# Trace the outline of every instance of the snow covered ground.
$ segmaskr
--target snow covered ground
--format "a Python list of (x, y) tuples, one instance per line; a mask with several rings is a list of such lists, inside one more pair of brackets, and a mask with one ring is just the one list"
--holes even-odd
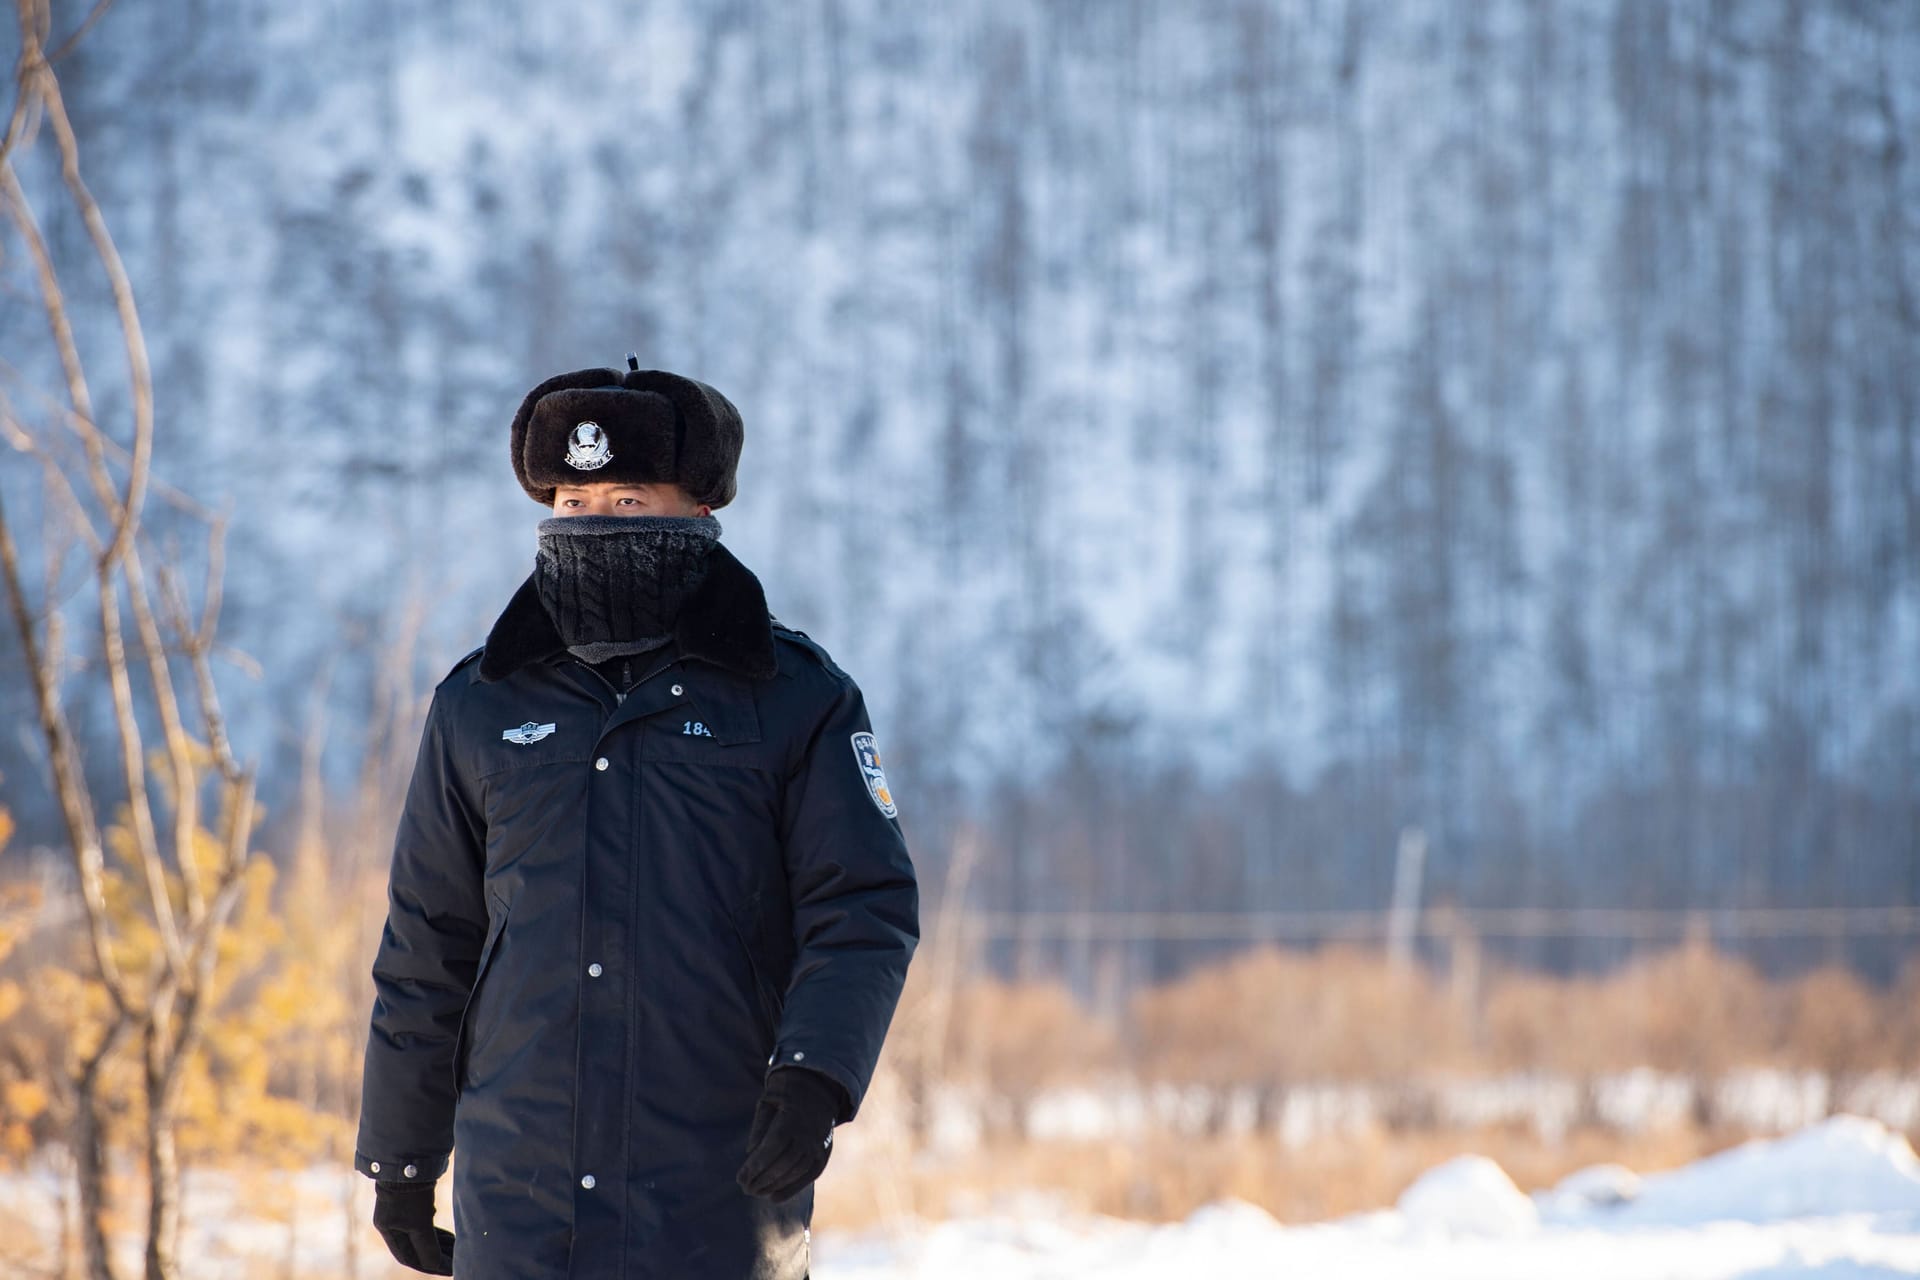
[[(1528, 1196), (1489, 1159), (1465, 1155), (1429, 1171), (1405, 1191), (1394, 1208), (1309, 1226), (1283, 1226), (1252, 1204), (1210, 1204), (1181, 1223), (1156, 1225), (1060, 1214), (1038, 1196), (1028, 1211), (856, 1233), (815, 1232), (815, 1280), (1071, 1280), (1252, 1280), (1332, 1277), (1341, 1280), (1859, 1280), (1868, 1277), (1920, 1276), (1920, 1163), (1907, 1140), (1874, 1120), (1842, 1115), (1776, 1140), (1755, 1141), (1676, 1170), (1643, 1176), (1615, 1165), (1581, 1170), (1550, 1190)], [(304, 1207), (301, 1221), (258, 1221), (241, 1209), (259, 1185), (224, 1171), (194, 1170), (188, 1188), (186, 1255), (194, 1280), (274, 1274), (319, 1279), (347, 1274), (341, 1243), (352, 1226), (360, 1277), (390, 1280), (410, 1274), (387, 1262), (365, 1222), (364, 1179), (319, 1167), (292, 1175)], [(0, 1220), (52, 1233), (52, 1187), (44, 1172), (0, 1176)], [(124, 1240), (131, 1266), (139, 1242)]]
[(1843, 1115), (1777, 1140), (1753, 1142), (1671, 1172), (1641, 1177), (1614, 1165), (1582, 1170), (1547, 1192), (1525, 1196), (1495, 1163), (1472, 1155), (1447, 1162), (1415, 1181), (1392, 1209), (1310, 1226), (1283, 1227), (1258, 1208), (1242, 1203), (1216, 1203), (1171, 1226), (1035, 1215), (962, 1220), (860, 1237), (816, 1233), (817, 1280), (942, 1280), (989, 1275), (999, 1280), (1054, 1280), (1095, 1275), (1105, 1280), (1162, 1280), (1305, 1277), (1459, 1280), (1701, 1280), (1839, 1280), (1920, 1275), (1920, 1164), (1907, 1141), (1874, 1121)]

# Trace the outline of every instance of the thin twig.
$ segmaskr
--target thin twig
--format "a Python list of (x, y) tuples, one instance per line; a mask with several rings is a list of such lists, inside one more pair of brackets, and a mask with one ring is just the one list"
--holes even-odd
[[(60, 417), (77, 439), (83, 437), (85, 427), (97, 425), (82, 419), (69, 407), (33, 385), (19, 368), (0, 355), (0, 371), (10, 382), (35, 399), (46, 413)], [(155, 474), (148, 481), (150, 495), (192, 519), (210, 524), (216, 517), (214, 510)], [(102, 433), (97, 436), (108, 460), (125, 466), (130, 464), (131, 456), (126, 447)]]
[(102, 213), (80, 174), (78, 143), (64, 104), (64, 99), (50, 65), (43, 61), (30, 67), (60, 154), (62, 175), (108, 279), (126, 348), (134, 423), (131, 464), (108, 553), (113, 556), (125, 547), (143, 506), (152, 445), (153, 415), (151, 370), (131, 283)]
[(102, 646), (120, 748), (122, 770), (126, 785), (129, 826), (147, 886), (163, 951), (177, 972), (185, 963), (185, 955), (160, 852), (145, 769), (141, 732), (135, 710), (111, 553), (99, 563), (98, 592)]
[(57, 676), (43, 656), (19, 569), (17, 551), (0, 497), (0, 576), (4, 576), (8, 599), (33, 685), (43, 739), (47, 744), (56, 800), (61, 810), (75, 858), (82, 899), (85, 905), (89, 940), (97, 972), (120, 1017), (130, 1014), (128, 994), (108, 937), (103, 847), (91, 801), (79, 767), (70, 729), (59, 699)]
[[(51, 255), (30, 204), (10, 161), (0, 161), (0, 193), (13, 222), (25, 241), (34, 264), (41, 293), (42, 303), (67, 385), (75, 422), (93, 423), (91, 398), (77, 342), (65, 308), (65, 299)], [(118, 507), (101, 448), (102, 432), (84, 430), (77, 432), (88, 455), (89, 476), (98, 499), (111, 518)]]
[(72, 52), (80, 40), (95, 24), (110, 6), (114, 0), (96, 0), (95, 4), (78, 28), (67, 37), (47, 58), (48, 63), (56, 63), (62, 60)]

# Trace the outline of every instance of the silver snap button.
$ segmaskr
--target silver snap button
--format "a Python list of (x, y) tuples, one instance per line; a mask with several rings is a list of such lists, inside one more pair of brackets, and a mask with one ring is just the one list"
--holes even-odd
[(413, 1164), (407, 1164), (403, 1170), (403, 1176), (410, 1178), (415, 1177), (418, 1172), (417, 1166)]
[(683, 692), (683, 686), (678, 683), (674, 683), (671, 687), (670, 692), (675, 696), (680, 696)]
[(370, 1168), (373, 1173), (379, 1173), (382, 1167), (379, 1161), (372, 1161), (370, 1164)]
[(601, 964), (596, 962), (588, 965), (588, 972), (590, 976), (596, 977), (601, 976), (603, 970)]
[(803, 1051), (795, 1051), (792, 1055), (793, 1061), (799, 1061), (804, 1059), (805, 1055)]
[(580, 1181), (582, 1188), (591, 1189), (595, 1186), (595, 1176), (589, 1173), (583, 1176)]
[(597, 770), (604, 771), (609, 767), (609, 760), (605, 757), (600, 757), (595, 762), (595, 767)]

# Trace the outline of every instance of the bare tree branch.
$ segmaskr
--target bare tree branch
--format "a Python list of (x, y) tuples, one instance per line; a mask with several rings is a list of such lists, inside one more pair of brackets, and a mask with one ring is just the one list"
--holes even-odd
[(78, 145), (53, 68), (40, 55), (39, 41), (27, 39), (23, 22), (22, 64), (45, 108), (60, 156), (62, 175), (109, 282), (126, 349), (134, 423), (132, 458), (124, 497), (117, 506), (114, 536), (108, 540), (108, 556), (121, 555), (143, 506), (152, 445), (153, 409), (150, 365), (130, 281), (102, 213), (80, 174)]
[(103, 848), (89, 792), (82, 778), (73, 739), (59, 698), (56, 673), (44, 659), (20, 573), (17, 550), (0, 496), (0, 575), (4, 576), (8, 599), (33, 686), (42, 735), (46, 742), (56, 796), (74, 853), (92, 952), (98, 974), (120, 1016), (129, 1013), (128, 993), (106, 932), (107, 910), (105, 897)]
[[(25, 394), (31, 397), (46, 414), (62, 418), (77, 441), (85, 438), (84, 428), (90, 424), (66, 405), (35, 387), (15, 365), (0, 356), (0, 371)], [(210, 524), (219, 517), (218, 513), (185, 491), (157, 476), (149, 475), (149, 494), (181, 514), (199, 523)], [(108, 460), (124, 467), (130, 464), (131, 454), (123, 445), (103, 433), (96, 434)], [(38, 447), (53, 457), (49, 442), (38, 442)], [(4, 402), (4, 393), (0, 393), (0, 402)], [(16, 409), (15, 418), (21, 417)]]
[[(92, 422), (91, 398), (79, 349), (65, 307), (64, 294), (46, 242), (10, 160), (0, 160), (0, 195), (33, 260), (45, 311), (76, 419)], [(102, 433), (81, 431), (77, 433), (88, 453), (89, 475), (101, 504), (110, 514), (118, 509), (103, 456), (99, 452)]]
[(114, 0), (96, 0), (95, 4), (78, 28), (63, 40), (47, 58), (48, 63), (56, 63), (62, 60), (72, 52), (79, 42), (103, 15)]
[(116, 581), (110, 571), (110, 562), (103, 563), (99, 576), (97, 596), (101, 621), (102, 644), (120, 749), (122, 772), (126, 783), (129, 829), (135, 840), (135, 851), (146, 880), (159, 936), (166, 955), (176, 970), (184, 968), (185, 956), (159, 849), (146, 776), (141, 733), (136, 714), (118, 602)]
[[(102, 836), (62, 701), (58, 640), (66, 605), (50, 576), (45, 614), (37, 618), (27, 598), (16, 541), (0, 509), (0, 569), (34, 683), (40, 719), (80, 879), (97, 974), (113, 1001), (113, 1017), (93, 1052), (74, 1059), (76, 1162), (88, 1275), (94, 1280), (114, 1277), (107, 1232), (105, 1071), (130, 1033), (139, 1032), (145, 1088), (148, 1221), (147, 1280), (178, 1278), (179, 1174), (175, 1132), (183, 1068), (205, 1033), (224, 928), (243, 890), (255, 807), (255, 775), (233, 752), (211, 671), (225, 559), (225, 520), (151, 480), (154, 424), (151, 372), (132, 287), (102, 212), (80, 175), (79, 149), (52, 66), (108, 8), (103, 0), (51, 59), (43, 55), (50, 22), (46, 0), (16, 0), (22, 38), (16, 101), (0, 156), (0, 210), (27, 244), (69, 404), (48, 406), (47, 418), (62, 423), (79, 443), (93, 511), (70, 481), (60, 459), (0, 396), (0, 431), (11, 446), (38, 459), (49, 476), (47, 491), (91, 551), (103, 668), (117, 734), (129, 834), (159, 945), (138, 988), (115, 964)], [(60, 276), (13, 159), (43, 119), (50, 125), (64, 183), (108, 282), (125, 348), (133, 419), (131, 443), (122, 449), (99, 424)], [(205, 602), (196, 620), (175, 568), (175, 548), (158, 549), (141, 524), (150, 491), (204, 521), (207, 531)], [(127, 643), (131, 625), (162, 737), (171, 819), (171, 869), (158, 833)], [(209, 867), (202, 851), (202, 768), (209, 758), (220, 781), (219, 851)], [(188, 727), (172, 660), (186, 657), (208, 745), (205, 752)], [(171, 878), (177, 871), (184, 900), (177, 908)], [(150, 553), (157, 568), (151, 582), (144, 562)]]

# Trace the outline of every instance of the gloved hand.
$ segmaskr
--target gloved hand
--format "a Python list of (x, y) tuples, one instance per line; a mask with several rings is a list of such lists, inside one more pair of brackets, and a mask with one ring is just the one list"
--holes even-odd
[(454, 1236), (449, 1230), (434, 1227), (435, 1197), (434, 1182), (408, 1182), (376, 1180), (373, 1221), (395, 1259), (411, 1269), (434, 1275), (452, 1275)]
[(783, 1066), (773, 1070), (767, 1079), (750, 1130), (746, 1160), (736, 1176), (740, 1186), (749, 1193), (776, 1200), (786, 1200), (818, 1177), (831, 1156), (832, 1130), (845, 1109), (846, 1094), (838, 1084), (824, 1074), (805, 1068)]

